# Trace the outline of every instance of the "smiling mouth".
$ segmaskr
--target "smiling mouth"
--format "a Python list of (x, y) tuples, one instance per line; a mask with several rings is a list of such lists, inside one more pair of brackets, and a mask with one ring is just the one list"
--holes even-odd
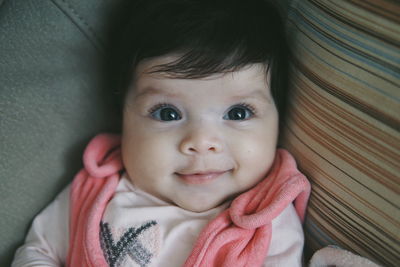
[(218, 178), (224, 174), (228, 172), (229, 171), (212, 171), (214, 172), (195, 173), (191, 174), (187, 174), (175, 173), (182, 181), (188, 184), (197, 185), (209, 183)]

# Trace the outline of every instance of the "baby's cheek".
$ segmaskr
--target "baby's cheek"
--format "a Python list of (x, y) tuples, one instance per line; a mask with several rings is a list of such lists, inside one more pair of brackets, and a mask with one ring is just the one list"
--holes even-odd
[[(241, 161), (242, 161), (241, 165), (244, 165), (245, 169), (253, 176), (257, 177), (264, 176), (271, 166), (275, 156), (276, 150), (276, 141), (273, 139), (267, 140), (264, 135), (264, 138), (262, 139), (254, 137), (246, 146), (244, 151), (246, 151), (243, 156)], [(264, 141), (268, 140), (269, 142)]]

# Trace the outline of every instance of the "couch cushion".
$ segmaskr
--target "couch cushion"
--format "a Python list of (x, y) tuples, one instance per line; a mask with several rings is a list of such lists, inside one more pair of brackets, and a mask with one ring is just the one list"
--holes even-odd
[(328, 244), (336, 244), (387, 266), (393, 266), (399, 263), (400, 217), (400, 131), (400, 26), (399, 21), (400, 5), (391, 1), (352, 1), (348, 0), (328, 1), (321, 0), (305, 1), (293, 0), (289, 9), (289, 35), (292, 54), (292, 75), (291, 88), (293, 92), (290, 102), (291, 111), (287, 123), (283, 145), (295, 155), (302, 171), (310, 178), (313, 188), (305, 227), (308, 254)]
[(119, 1), (67, 1), (61, 0), (45, 1), (23, 0), (1, 1), (0, 12), (0, 157), (1, 180), (0, 189), (0, 266), (8, 266), (16, 247), (22, 242), (32, 218), (70, 181), (81, 165), (81, 153), (88, 140), (99, 131), (116, 131), (118, 122), (116, 116), (115, 107), (111, 101), (111, 90), (106, 88), (102, 73), (104, 40), (106, 34), (104, 26), (112, 9)]

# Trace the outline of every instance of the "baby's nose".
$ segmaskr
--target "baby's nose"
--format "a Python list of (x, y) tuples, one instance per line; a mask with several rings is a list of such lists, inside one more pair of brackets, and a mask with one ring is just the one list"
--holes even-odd
[(198, 128), (192, 130), (187, 133), (183, 139), (180, 144), (180, 150), (183, 154), (190, 155), (202, 154), (213, 153), (219, 153), (223, 151), (223, 144), (221, 139), (218, 134), (215, 130), (209, 130), (205, 128), (201, 127), (196, 127)]

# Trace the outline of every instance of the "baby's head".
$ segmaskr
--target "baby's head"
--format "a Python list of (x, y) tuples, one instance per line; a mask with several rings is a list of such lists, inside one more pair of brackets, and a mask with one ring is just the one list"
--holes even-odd
[(274, 160), (277, 143), (279, 123), (278, 110), (283, 108), (286, 85), (286, 48), (283, 29), (277, 9), (261, 0), (244, 1), (192, 0), (144, 0), (137, 6), (132, 18), (124, 46), (129, 53), (125, 55), (125, 62), (120, 62), (126, 71), (126, 90), (124, 94), (122, 145), (123, 162), (129, 177), (135, 186), (166, 201), (173, 203), (187, 210), (204, 211), (212, 208), (254, 186), (266, 176)]

